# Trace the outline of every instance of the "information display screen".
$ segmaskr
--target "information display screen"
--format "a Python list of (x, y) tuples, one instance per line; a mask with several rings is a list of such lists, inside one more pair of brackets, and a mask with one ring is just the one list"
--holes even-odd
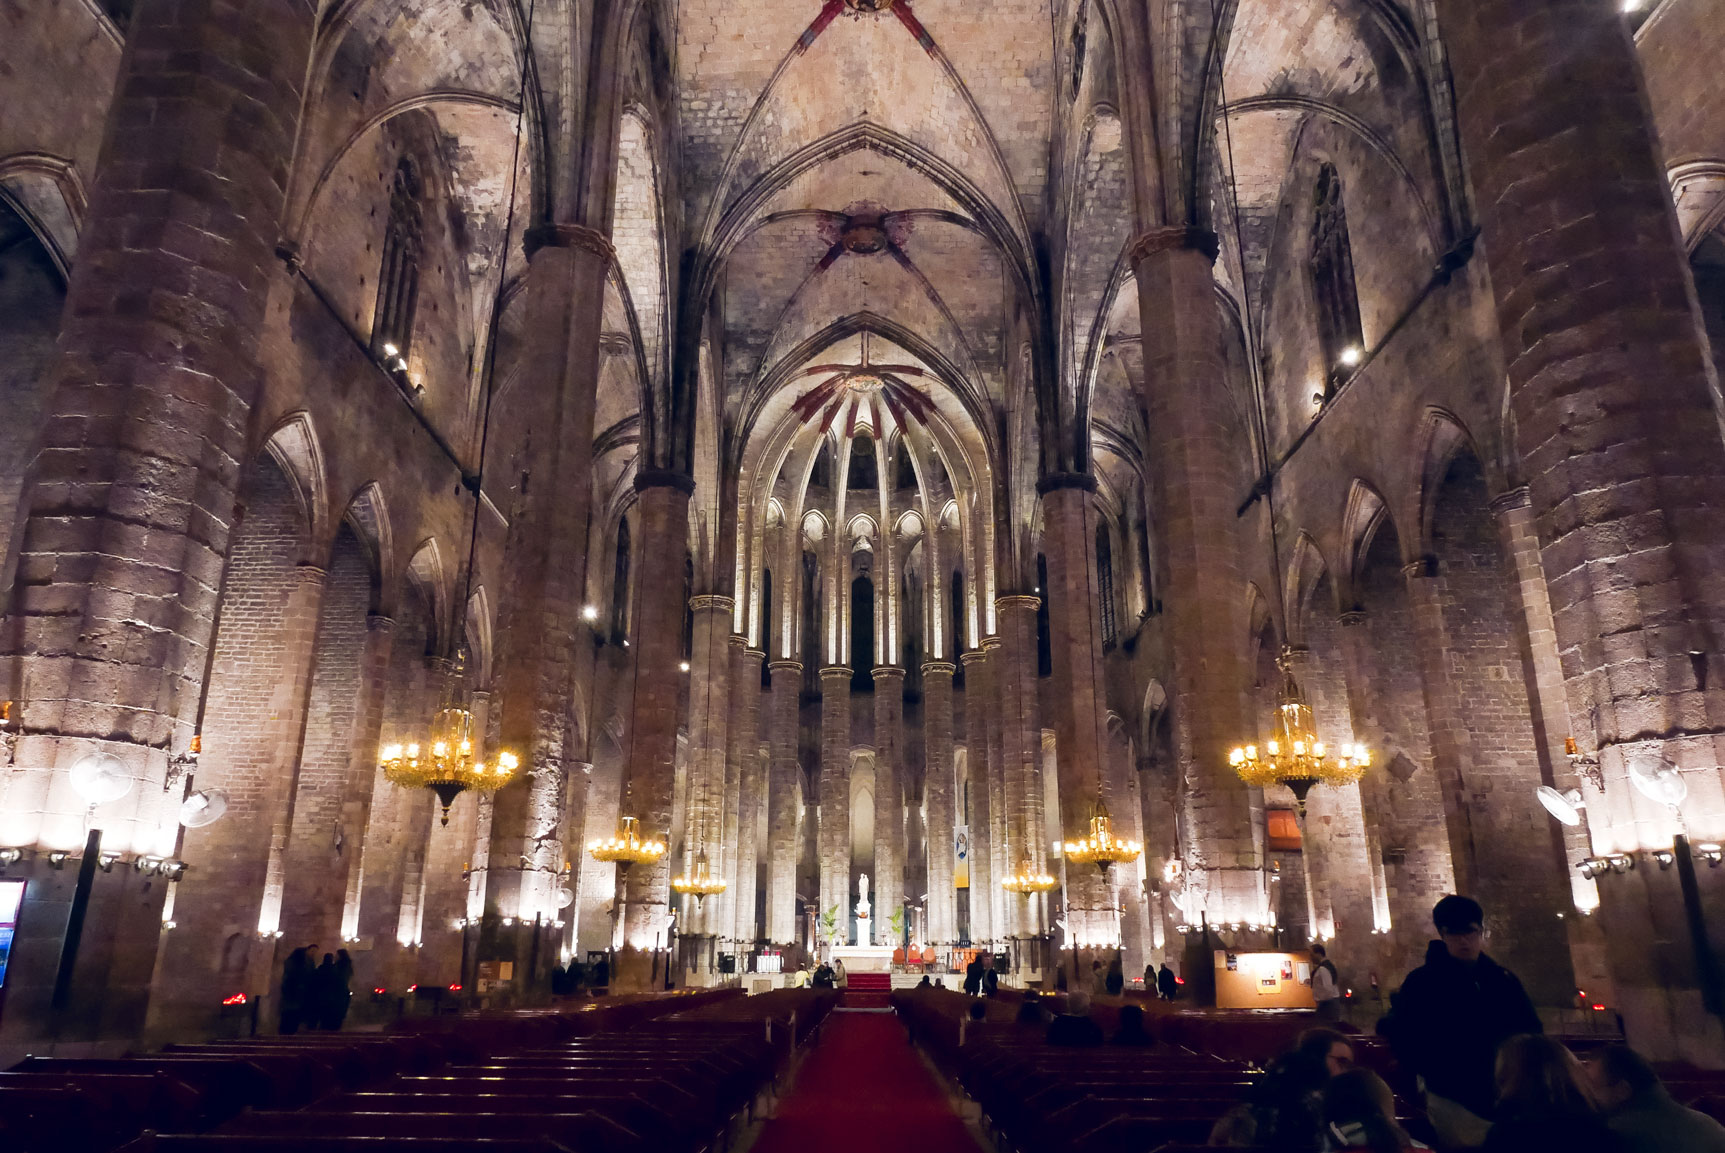
[(26, 883), (21, 879), (0, 879), (0, 988), (4, 987), (10, 952)]

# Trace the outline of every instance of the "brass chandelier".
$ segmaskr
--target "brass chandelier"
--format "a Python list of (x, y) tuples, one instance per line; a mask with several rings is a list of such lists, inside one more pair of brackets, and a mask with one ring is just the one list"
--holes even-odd
[(706, 897), (724, 892), (728, 886), (726, 880), (711, 874), (706, 854), (703, 850), (697, 857), (692, 869), (673, 878), (670, 883), (672, 890), (682, 895), (691, 895), (699, 902)]
[(1290, 652), (1285, 648), (1277, 663), (1284, 675), (1275, 714), (1275, 734), (1261, 749), (1255, 744), (1238, 745), (1230, 753), (1228, 761), (1244, 784), (1256, 787), (1284, 784), (1294, 793), (1300, 814), (1304, 815), (1309, 789), (1319, 784), (1342, 785), (1359, 781), (1371, 763), (1369, 750), (1361, 743), (1344, 744), (1333, 754), (1317, 736), (1312, 710), (1292, 670)]
[(491, 793), (505, 785), (519, 767), (519, 759), (510, 751), (500, 751), (492, 765), (474, 759), (472, 712), (466, 708), (462, 684), (464, 663), (459, 656), (445, 683), (441, 706), (433, 717), (424, 742), (390, 744), (381, 751), (379, 763), (386, 779), (402, 788), (429, 788), (441, 803), (441, 825), (448, 825), (450, 805), (464, 791)]
[(1141, 843), (1114, 835), (1111, 826), (1111, 818), (1105, 805), (1099, 801), (1091, 818), (1089, 835), (1078, 840), (1063, 842), (1063, 852), (1067, 860), (1076, 863), (1094, 863), (1104, 872), (1113, 864), (1134, 862), (1142, 853)]
[(600, 862), (615, 863), (624, 866), (655, 863), (665, 855), (667, 848), (663, 840), (642, 837), (637, 818), (630, 816), (622, 816), (612, 837), (592, 840), (588, 846), (588, 854)]
[(1056, 878), (1045, 872), (1036, 871), (1028, 860), (1022, 860), (1016, 873), (1005, 878), (1000, 882), (1004, 890), (1025, 895), (1049, 892), (1059, 886)]

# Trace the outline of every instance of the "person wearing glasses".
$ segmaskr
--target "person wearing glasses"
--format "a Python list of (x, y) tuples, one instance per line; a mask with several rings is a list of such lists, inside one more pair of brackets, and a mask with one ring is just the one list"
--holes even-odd
[(1484, 953), (1484, 912), (1477, 900), (1450, 894), (1436, 904), (1431, 915), (1439, 938), (1429, 944), (1424, 964), (1410, 973), (1392, 999), (1390, 1013), (1379, 1023), (1378, 1032), (1388, 1039), (1401, 1065), (1418, 1076), (1425, 1092), (1428, 1116), (1448, 1146), (1477, 1146), (1484, 1141), (1496, 1104), (1495, 1065), (1499, 1048), (1512, 1035), (1543, 1033), (1541, 1021), (1518, 977)]

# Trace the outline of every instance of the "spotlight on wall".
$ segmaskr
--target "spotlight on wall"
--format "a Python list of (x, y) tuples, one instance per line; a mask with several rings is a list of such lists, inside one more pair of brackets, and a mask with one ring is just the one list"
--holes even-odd
[(69, 852), (62, 850), (55, 850), (47, 853), (47, 860), (50, 867), (56, 869), (63, 869), (66, 862), (69, 857)]
[(1670, 850), (1661, 849), (1652, 851), (1651, 856), (1662, 871), (1669, 869), (1674, 862), (1674, 853)]
[(114, 851), (103, 851), (98, 858), (98, 866), (103, 873), (111, 873), (113, 866), (120, 858), (121, 854)]
[(0, 870), (18, 863), (23, 859), (24, 849), (16, 847), (0, 849)]
[(679, 663), (679, 671), (685, 674), (691, 672), (691, 666), (690, 662), (685, 660)]
[(598, 609), (593, 605), (589, 604), (582, 607), (581, 614), (582, 621), (592, 622), (598, 620)]
[[(1718, 867), (1725, 858), (1725, 849), (1716, 843), (1705, 843), (1694, 846), (1694, 854), (1707, 861), (1710, 867)], [(0, 852), (0, 860), (4, 860), (4, 854)]]
[(1620, 11), (1625, 14), (1632, 14), (1641, 11), (1645, 5), (1645, 0), (1620, 0)]
[(1577, 866), (1582, 875), (1588, 879), (1593, 879), (1602, 875), (1610, 869), (1610, 861), (1603, 857), (1588, 857)]
[(1549, 814), (1566, 826), (1574, 827), (1580, 825), (1585, 804), (1579, 789), (1560, 791), (1550, 785), (1541, 785), (1535, 790), (1537, 799)]
[(1632, 855), (1624, 854), (1614, 854), (1608, 859), (1611, 871), (1618, 874), (1623, 874), (1635, 869), (1635, 859)]
[(391, 358), (398, 357), (400, 351), (398, 346), (392, 342), (385, 342), (383, 345), (383, 350), (386, 356)]
[(1342, 365), (1350, 368), (1358, 366), (1361, 362), (1363, 354), (1361, 349), (1354, 345), (1349, 345), (1340, 351), (1339, 360)]

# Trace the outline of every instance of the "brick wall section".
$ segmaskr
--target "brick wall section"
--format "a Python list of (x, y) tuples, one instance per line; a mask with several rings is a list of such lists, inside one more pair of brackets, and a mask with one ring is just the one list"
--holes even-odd
[[(1583, 0), (1441, 0), (1438, 9), (1456, 80), (1458, 120), (1470, 167), (1504, 343), (1516, 445), (1530, 487), (1573, 717), (1597, 710), (1599, 732), (1607, 741), (1648, 737), (1674, 761), (1694, 769), (1706, 792), (1686, 813), (1691, 828), (1720, 825), (1717, 739), (1710, 734), (1720, 709), (1719, 643), (1725, 628), (1725, 567), (1718, 562), (1725, 533), (1725, 445), (1719, 434), (1716, 387), (1694, 315), (1691, 288), (1641, 78), (1618, 12)], [(1641, 910), (1625, 907), (1626, 921), (1611, 935), (1630, 1038), (1657, 1057), (1720, 1049), (1719, 1023), (1702, 1012), (1680, 948), (1669, 953), (1677, 968), (1656, 974), (1642, 967)], [(1608, 747), (1603, 759), (1612, 803), (1588, 808), (1594, 834), (1636, 844), (1633, 792), (1623, 786), (1624, 751)], [(1701, 652), (1712, 677), (1703, 683), (1688, 653)], [(1615, 916), (1610, 885), (1602, 887), (1603, 912)], [(1618, 887), (1633, 905), (1636, 886)]]
[(1575, 986), (1561, 917), (1570, 908), (1553, 821), (1535, 799), (1534, 790), (1542, 783), (1517, 624), (1510, 616), (1512, 590), (1477, 462), (1467, 456), (1453, 465), (1440, 497), (1433, 529), (1449, 682), (1468, 734), (1471, 760), (1463, 771), (1476, 857), (1474, 894), (1485, 904), (1492, 922), (1491, 954), (1520, 974), (1540, 1004), (1569, 1004)]
[(294, 940), (319, 941), (328, 952), (339, 939), (348, 872), (362, 852), (361, 837), (350, 840), (343, 815), (359, 724), (364, 686), (362, 659), (368, 636), (366, 617), (372, 587), (366, 559), (353, 537), (344, 531), (338, 541), (326, 576), (303, 739), (295, 781), (286, 860), (286, 889), (283, 900), (282, 929)]
[(44, 434), (18, 568), (17, 628), (7, 631), (6, 653), (23, 658), (30, 727), (164, 746), (176, 726), (189, 726), (198, 702), (258, 372), (254, 353), (275, 261), (272, 254), (310, 43), (312, 13), (299, 0), (264, 0), (255, 4), (145, 0), (135, 10), (68, 296), (51, 418)]

